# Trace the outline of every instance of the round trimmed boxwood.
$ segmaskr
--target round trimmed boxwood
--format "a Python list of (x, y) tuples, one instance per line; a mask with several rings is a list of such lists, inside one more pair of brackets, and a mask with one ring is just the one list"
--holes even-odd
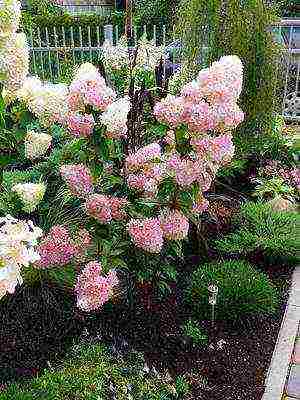
[(197, 317), (206, 318), (211, 318), (211, 307), (209, 303), (209, 295), (208, 286), (213, 284), (218, 286), (218, 290), (216, 310), (216, 319), (222, 319), (235, 320), (246, 315), (257, 314), (269, 314), (274, 313), (278, 305), (278, 293), (275, 287), (264, 273), (256, 270), (252, 265), (245, 261), (237, 260), (225, 260), (201, 265), (192, 275), (190, 285), (186, 291), (185, 296), (185, 300), (192, 308)]

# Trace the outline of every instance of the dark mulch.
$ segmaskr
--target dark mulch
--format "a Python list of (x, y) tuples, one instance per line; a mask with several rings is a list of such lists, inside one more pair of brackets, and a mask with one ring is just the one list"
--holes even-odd
[(0, 308), (1, 321), (0, 330), (0, 384), (31, 375), (48, 366), (46, 362), (62, 356), (74, 338), (87, 331), (91, 336), (112, 344), (121, 350), (126, 344), (144, 352), (149, 365), (154, 365), (157, 369), (168, 368), (172, 374), (184, 374), (193, 385), (193, 399), (202, 400), (260, 400), (264, 389), (264, 381), (278, 333), (287, 298), (287, 293), (293, 268), (274, 267), (267, 272), (283, 294), (280, 312), (276, 316), (249, 318), (234, 324), (219, 322), (212, 328), (210, 321), (203, 321), (202, 325), (208, 332), (210, 347), (194, 348), (183, 339), (181, 326), (189, 314), (181, 304), (182, 295), (179, 289), (174, 288), (173, 293), (166, 301), (158, 302), (143, 288), (139, 289), (145, 300), (131, 310), (121, 305), (115, 305), (96, 315), (86, 316), (75, 310), (72, 300), (58, 290), (45, 287), (32, 289), (24, 288)]

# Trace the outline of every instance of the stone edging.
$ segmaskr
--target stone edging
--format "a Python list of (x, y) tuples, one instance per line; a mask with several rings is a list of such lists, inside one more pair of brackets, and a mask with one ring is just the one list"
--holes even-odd
[(300, 267), (297, 266), (293, 274), (289, 298), (275, 347), (270, 365), (265, 383), (265, 391), (262, 400), (281, 400), (284, 391), (286, 380), (288, 374), (295, 341), (297, 335), (300, 318)]

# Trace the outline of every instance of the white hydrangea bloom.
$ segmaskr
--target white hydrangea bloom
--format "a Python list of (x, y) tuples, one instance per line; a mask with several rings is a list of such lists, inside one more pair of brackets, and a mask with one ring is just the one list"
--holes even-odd
[(53, 123), (62, 121), (68, 112), (68, 102), (67, 104), (68, 88), (66, 84), (52, 84), (47, 82), (43, 83), (37, 77), (28, 77), (24, 82), (23, 86), (18, 92), (18, 98), (25, 103), (30, 111), (39, 118), (41, 124), (45, 127), (49, 127)]
[[(126, 37), (122, 36), (115, 47), (110, 41), (105, 41), (102, 47), (103, 54), (105, 63), (107, 67), (113, 69), (118, 70), (124, 67), (129, 67), (131, 62), (133, 58), (130, 54), (128, 49)], [(160, 61), (163, 56), (164, 50), (162, 46), (156, 46), (155, 40), (149, 41), (146, 36), (147, 35), (143, 35), (138, 44), (137, 49), (136, 65), (136, 69), (149, 69), (153, 71)]]
[(21, 5), (19, 1), (13, 0), (1, 0), (0, 3), (0, 47), (6, 44), (7, 39), (13, 34), (17, 31), (19, 24), (21, 13)]
[(129, 97), (125, 97), (116, 101), (109, 105), (107, 109), (101, 116), (101, 122), (105, 125), (107, 129), (106, 133), (108, 137), (118, 139), (122, 137), (126, 137), (127, 131), (127, 120), (128, 114), (130, 110), (131, 105)]
[(34, 225), (31, 221), (20, 221), (8, 215), (8, 216), (0, 218), (0, 299), (7, 293), (14, 293), (17, 284), (22, 284), (23, 280), (20, 271), (23, 266), (28, 267), (30, 263), (34, 263), (40, 259), (39, 254), (35, 251), (35, 247), (37, 244), (37, 239), (42, 236), (42, 230)]
[(29, 67), (29, 52), (26, 40), (26, 36), (22, 33), (18, 33), (11, 36), (7, 43), (6, 47), (2, 48), (0, 51), (0, 79), (8, 92), (14, 92), (18, 90), (22, 85), (28, 73)]
[(43, 198), (46, 190), (46, 185), (43, 183), (34, 184), (36, 183), (20, 183), (12, 186), (12, 191), (16, 192), (23, 204), (23, 210), (29, 213), (34, 211)]
[(32, 160), (37, 159), (44, 155), (47, 151), (51, 145), (52, 140), (52, 136), (48, 134), (44, 133), (40, 133), (33, 131), (28, 131), (28, 132), (25, 138), (25, 154), (26, 158), (28, 158)]

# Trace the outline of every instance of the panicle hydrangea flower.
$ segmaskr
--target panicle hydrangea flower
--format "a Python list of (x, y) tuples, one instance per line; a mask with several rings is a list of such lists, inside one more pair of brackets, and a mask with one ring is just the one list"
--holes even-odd
[(215, 129), (217, 126), (217, 121), (215, 116), (213, 113), (213, 109), (206, 102), (202, 101), (198, 103), (186, 103), (186, 114), (185, 121), (188, 125), (189, 129), (193, 132), (206, 132)]
[(122, 36), (115, 46), (108, 40), (105, 41), (102, 46), (102, 50), (104, 59), (104, 63), (106, 67), (115, 70), (120, 70), (124, 68), (129, 68), (130, 60), (128, 50), (127, 41), (125, 36)]
[(91, 243), (91, 239), (89, 233), (85, 230), (80, 230), (73, 238), (69, 231), (65, 226), (57, 225), (51, 228), (49, 233), (43, 238), (37, 249), (40, 256), (40, 260), (35, 265), (36, 268), (43, 269), (58, 266), (63, 266), (73, 261), (75, 258), (82, 257), (85, 250)]
[(197, 81), (202, 92), (205, 98), (212, 104), (228, 102), (235, 102), (240, 95), (242, 89), (243, 77), (243, 66), (241, 60), (236, 56), (224, 56), (217, 61), (212, 63), (211, 67), (206, 69), (201, 70), (197, 78)]
[(128, 50), (127, 40), (125, 36), (121, 37), (117, 44), (113, 45), (109, 40), (105, 41), (102, 47), (102, 50), (104, 58), (104, 62), (107, 68), (115, 70), (120, 70), (124, 68), (129, 68), (135, 53), (134, 53), (137, 49), (137, 53), (135, 59), (135, 70), (143, 69), (143, 71), (146, 69), (154, 71), (155, 68), (159, 63), (163, 56), (164, 50), (162, 46), (157, 46), (154, 40), (151, 41), (147, 40), (147, 36), (143, 35), (139, 41), (138, 46), (132, 50)]
[(148, 178), (146, 175), (142, 174), (129, 174), (127, 177), (126, 181), (128, 186), (132, 189), (143, 191), (144, 191), (147, 184)]
[(129, 171), (135, 171), (140, 169), (143, 168), (146, 163), (158, 160), (161, 158), (161, 148), (159, 144), (157, 143), (153, 143), (151, 144), (146, 146), (140, 149), (136, 152), (127, 156), (126, 161), (126, 169)]
[(127, 215), (125, 211), (125, 207), (129, 204), (128, 200), (125, 198), (120, 198), (112, 196), (110, 196), (110, 200), (111, 214), (113, 219), (117, 221), (120, 221), (125, 219), (126, 217), (127, 219)]
[(207, 191), (211, 185), (212, 181), (212, 177), (207, 171), (206, 164), (201, 159), (196, 156), (192, 159), (187, 157), (181, 157), (178, 153), (174, 152), (166, 161), (166, 168), (168, 175), (175, 178), (175, 180), (180, 187), (185, 188), (191, 186), (194, 182), (198, 182), (200, 184), (202, 191)]
[(196, 150), (200, 157), (206, 158), (220, 165), (223, 165), (230, 161), (233, 157), (235, 148), (233, 144), (231, 135), (220, 135), (214, 138), (207, 137), (202, 139), (191, 139), (191, 144)]
[(114, 287), (118, 285), (119, 282), (116, 271), (112, 270), (105, 276), (101, 275), (102, 269), (101, 264), (93, 260), (92, 262), (88, 263), (80, 275), (78, 276), (75, 288), (75, 292), (77, 296), (77, 306), (81, 309), (87, 312), (99, 309), (113, 296)]
[(127, 215), (124, 209), (128, 203), (127, 199), (111, 196), (107, 196), (99, 194), (93, 194), (89, 196), (85, 204), (85, 207), (87, 214), (95, 218), (100, 222), (104, 224), (110, 223), (113, 220), (119, 221), (125, 219)]
[(221, 132), (225, 130), (230, 130), (238, 126), (244, 119), (244, 114), (236, 103), (220, 103), (212, 107), (212, 114), (215, 121), (217, 131)]
[(20, 183), (12, 186), (12, 191), (16, 192), (23, 204), (23, 211), (30, 213), (34, 211), (43, 198), (46, 190), (46, 185), (43, 183)]
[(0, 81), (2, 81), (7, 92), (11, 93), (15, 93), (22, 85), (28, 73), (29, 67), (29, 52), (26, 40), (26, 36), (22, 33), (18, 33), (11, 36), (8, 41), (5, 48), (0, 49)]
[(85, 198), (93, 192), (92, 176), (89, 169), (83, 164), (71, 164), (69, 165), (64, 165), (60, 167), (60, 173), (62, 177), (65, 181), (73, 195), (80, 198)]
[(168, 144), (169, 146), (174, 147), (176, 146), (176, 141), (175, 132), (173, 130), (169, 130), (165, 136), (164, 139), (164, 143)]
[(241, 92), (242, 86), (243, 69), (242, 64), (239, 58), (235, 56), (227, 56), (212, 64), (212, 67), (201, 70), (196, 80), (190, 82), (182, 88), (180, 96), (168, 96), (155, 105), (154, 113), (159, 121), (168, 124), (172, 127), (176, 127), (182, 124), (186, 124), (191, 132), (205, 133), (211, 130), (216, 130), (222, 132), (235, 128), (244, 118), (244, 114), (237, 105), (236, 102)]
[(89, 105), (100, 111), (105, 111), (110, 104), (116, 99), (116, 93), (112, 89), (107, 86), (103, 77), (101, 76), (96, 67), (89, 63), (85, 63), (80, 66), (70, 86), (69, 91), (68, 102), (70, 110), (75, 111), (85, 111), (85, 106)]
[(154, 114), (159, 121), (165, 123), (169, 124), (173, 128), (174, 128), (185, 122), (186, 112), (186, 100), (182, 97), (177, 97), (169, 94), (166, 98), (155, 104), (154, 110)]
[(189, 229), (189, 221), (180, 211), (176, 210), (165, 210), (160, 216), (160, 225), (163, 232), (163, 236), (168, 240), (181, 240), (187, 237)]
[(89, 114), (83, 114), (83, 115), (77, 112), (78, 113), (72, 113), (67, 116), (65, 123), (68, 129), (74, 136), (79, 137), (89, 137), (92, 133), (94, 128), (95, 122), (93, 115)]
[(22, 267), (28, 267), (30, 263), (36, 262), (40, 257), (35, 248), (37, 244), (37, 240), (42, 234), (42, 230), (34, 225), (31, 221), (22, 221), (15, 219), (9, 215), (5, 217), (0, 218), (0, 299), (7, 293), (14, 293), (15, 289), (18, 284), (22, 284), (23, 280), (20, 272)]
[(145, 219), (131, 219), (128, 224), (127, 229), (130, 236), (136, 246), (150, 253), (159, 253), (163, 246), (163, 232), (161, 228), (159, 218), (147, 218)]
[(98, 194), (93, 194), (87, 198), (85, 205), (85, 209), (88, 215), (92, 216), (93, 217), (103, 224), (107, 224), (111, 222), (112, 220), (112, 214), (110, 205), (110, 201), (109, 197), (104, 195)]
[(163, 57), (164, 51), (163, 46), (157, 46), (154, 39), (149, 41), (146, 34), (144, 34), (139, 41), (139, 45), (137, 49), (137, 53), (136, 62), (138, 68), (146, 69), (154, 71), (156, 66), (159, 64)]
[(0, 4), (0, 47), (6, 44), (6, 40), (18, 30), (21, 14), (21, 2), (14, 0), (2, 0)]
[(106, 136), (110, 138), (120, 139), (127, 137), (127, 120), (131, 105), (128, 97), (124, 97), (110, 104), (100, 118), (101, 123), (105, 125), (107, 129), (106, 132)]
[(52, 140), (52, 136), (45, 133), (40, 133), (33, 131), (28, 131), (26, 136), (25, 139), (25, 154), (26, 158), (33, 160), (37, 159), (44, 155), (47, 151), (51, 145)]
[(299, 191), (300, 189), (300, 168), (295, 168), (290, 171), (290, 176), (293, 184)]
[(65, 119), (68, 112), (67, 98), (68, 94), (68, 89), (66, 85), (62, 84), (42, 83), (38, 78), (30, 77), (25, 80), (22, 88), (18, 92), (18, 98), (25, 103), (30, 111), (39, 119), (41, 124), (45, 127), (49, 127), (56, 122), (63, 122)]

